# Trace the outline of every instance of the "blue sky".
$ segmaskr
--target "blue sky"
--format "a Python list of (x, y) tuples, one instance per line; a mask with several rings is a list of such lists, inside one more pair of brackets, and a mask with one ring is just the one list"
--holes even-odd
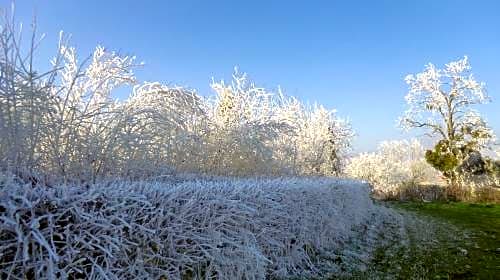
[[(39, 53), (45, 64), (54, 53), (59, 30), (72, 34), (72, 42), (83, 56), (89, 55), (97, 43), (122, 53), (135, 55), (147, 65), (136, 73), (141, 80), (154, 80), (196, 88), (202, 94), (208, 94), (210, 78), (229, 79), (234, 66), (248, 73), (258, 85), (274, 88), (280, 85), (287, 94), (297, 96), (305, 101), (321, 103), (330, 108), (336, 108), (341, 116), (349, 117), (358, 135), (354, 145), (356, 151), (373, 150), (380, 140), (410, 137), (395, 126), (395, 121), (404, 109), (404, 98), (407, 88), (403, 80), (406, 74), (420, 72), (428, 61), (440, 66), (468, 54), (476, 77), (485, 83), (494, 103), (478, 107), (495, 130), (500, 135), (500, 1), (433, 1), (429, 0), (417, 1), (249, 1), (102, 1), (25, 0), (16, 2), (16, 14), (19, 21), (30, 23), (34, 11), (38, 19), (38, 29), (47, 35)], [(7, 7), (11, 1), (1, 0), (2, 7)]]

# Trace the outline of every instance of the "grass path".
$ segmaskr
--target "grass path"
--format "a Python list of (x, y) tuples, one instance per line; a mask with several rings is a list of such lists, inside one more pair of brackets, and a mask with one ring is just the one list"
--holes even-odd
[(402, 234), (395, 234), (396, 228), (388, 228), (386, 237), (381, 235), (381, 239), (386, 239), (385, 245), (378, 248), (368, 270), (353, 277), (363, 279), (500, 279), (500, 205), (473, 204), (459, 203), (387, 203), (403, 216)]
[[(500, 205), (454, 203), (376, 202), (380, 208), (369, 221), (375, 221), (355, 230), (358, 234), (353, 236), (345, 245), (345, 250), (333, 252), (336, 257), (332, 259), (323, 254), (315, 256), (322, 262), (325, 274), (331, 276), (316, 279), (418, 279), (500, 279)], [(292, 279), (313, 279), (301, 277)]]

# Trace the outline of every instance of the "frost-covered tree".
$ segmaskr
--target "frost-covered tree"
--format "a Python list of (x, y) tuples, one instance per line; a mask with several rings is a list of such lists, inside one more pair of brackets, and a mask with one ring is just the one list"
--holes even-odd
[(478, 82), (471, 73), (471, 69), (467, 56), (460, 60), (446, 64), (444, 69), (438, 69), (432, 64), (428, 64), (423, 72), (413, 75), (408, 75), (405, 80), (409, 86), (409, 91), (406, 97), (408, 108), (400, 120), (400, 124), (406, 129), (417, 128), (425, 129), (427, 135), (438, 138), (439, 142), (435, 148), (427, 153), (427, 158), (429, 162), (451, 180), (456, 174), (456, 169), (471, 151), (479, 151), (487, 146), (494, 137), (493, 131), (487, 126), (485, 121), (474, 108), (475, 105), (487, 103), (490, 99), (486, 92), (484, 83)]

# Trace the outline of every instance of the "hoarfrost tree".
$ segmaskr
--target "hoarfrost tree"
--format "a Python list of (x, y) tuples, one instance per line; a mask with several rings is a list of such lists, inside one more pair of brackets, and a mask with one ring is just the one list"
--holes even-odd
[(490, 100), (485, 89), (484, 83), (478, 82), (472, 74), (468, 58), (464, 58), (457, 61), (446, 64), (444, 69), (438, 69), (432, 64), (428, 64), (423, 72), (413, 75), (408, 75), (405, 80), (409, 86), (409, 91), (406, 96), (408, 108), (400, 120), (402, 127), (407, 129), (416, 128), (421, 128), (426, 130), (428, 136), (440, 138), (434, 150), (426, 152), (427, 161), (444, 174), (453, 185), (457, 174), (457, 168), (472, 151), (479, 151), (487, 147), (494, 137), (493, 133), (479, 113), (473, 109), (474, 105), (485, 104)]

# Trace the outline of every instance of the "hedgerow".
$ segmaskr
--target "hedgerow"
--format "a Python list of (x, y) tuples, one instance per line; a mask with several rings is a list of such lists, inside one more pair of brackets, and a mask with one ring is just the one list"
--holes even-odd
[[(173, 171), (223, 175), (336, 175), (341, 171), (346, 152), (349, 148), (353, 134), (350, 124), (337, 116), (335, 110), (328, 110), (319, 105), (310, 106), (284, 94), (280, 90), (274, 91), (256, 86), (244, 73), (235, 71), (231, 83), (214, 80), (211, 84), (214, 94), (206, 97), (189, 88), (165, 85), (155, 82), (139, 82), (133, 73), (140, 64), (134, 56), (125, 56), (98, 45), (88, 59), (80, 60), (74, 47), (69, 46), (69, 38), (61, 33), (58, 48), (47, 72), (38, 70), (32, 61), (41, 61), (36, 52), (39, 43), (35, 31), (29, 43), (21, 45), (22, 38), (11, 18), (6, 16), (0, 26), (0, 168), (24, 177), (36, 175), (39, 180), (54, 181), (93, 182), (108, 178), (142, 178), (169, 173)], [(115, 92), (118, 88), (132, 90), (126, 100), (116, 100)]]
[(236, 179), (227, 178), (171, 177), (156, 181), (113, 181), (87, 185), (62, 185), (49, 187), (40, 185), (22, 184), (16, 177), (3, 177), (0, 188), (0, 279), (205, 279), (214, 277), (218, 279), (262, 279), (298, 276), (309, 277), (333, 274), (344, 275), (364, 269), (371, 256), (370, 252), (376, 247), (375, 242), (387, 223), (396, 221), (398, 217), (386, 209), (371, 202), (367, 185), (355, 181), (321, 178)]

